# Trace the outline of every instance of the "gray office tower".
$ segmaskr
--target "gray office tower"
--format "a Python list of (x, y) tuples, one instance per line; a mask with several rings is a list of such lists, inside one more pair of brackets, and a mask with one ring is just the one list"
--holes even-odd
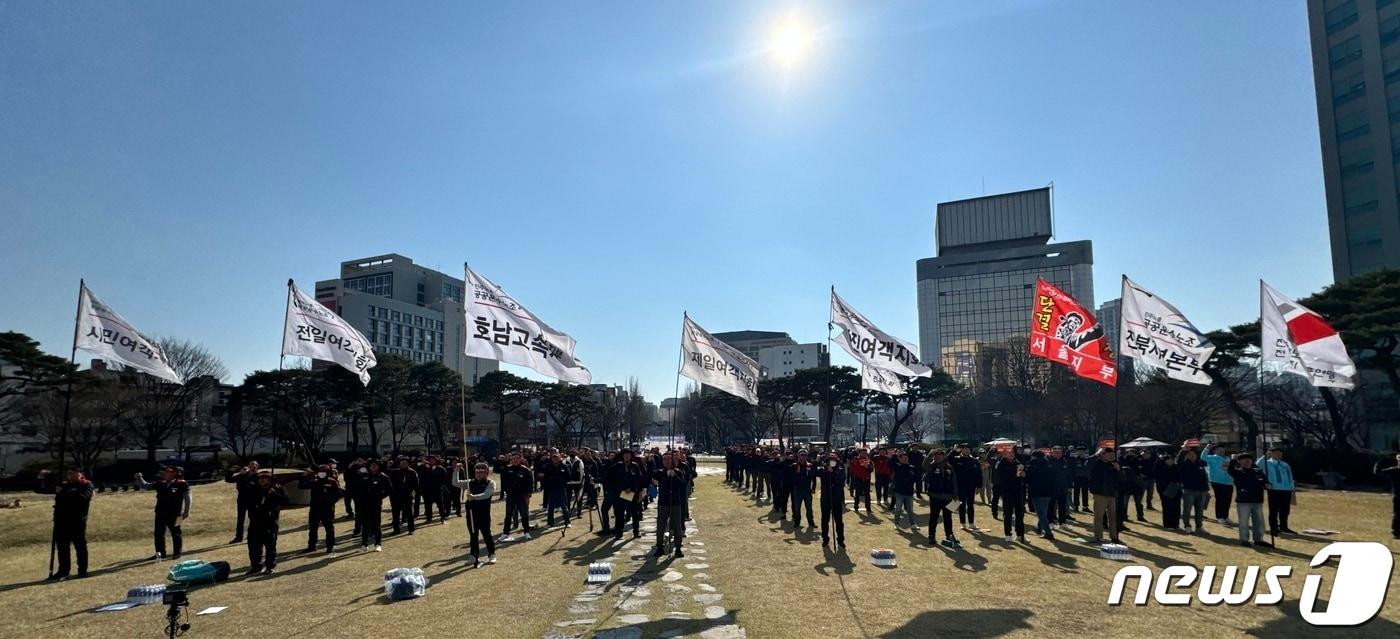
[(340, 278), (315, 282), (315, 299), (339, 314), (373, 343), (376, 352), (398, 355), (417, 363), (437, 361), (458, 372), (468, 384), (474, 384), (480, 376), (498, 369), (497, 362), (465, 356), (463, 343), (467, 335), (463, 311), (463, 280), (414, 264), (410, 258), (395, 253), (342, 262), (340, 266)]
[(1308, 0), (1308, 11), (1334, 277), (1337, 281), (1384, 268), (1400, 268), (1400, 198), (1397, 194), (1396, 160), (1400, 157), (1400, 3), (1393, 0)]
[(1086, 308), (1093, 308), (1092, 247), (1090, 240), (1051, 244), (1053, 225), (1050, 187), (943, 203), (937, 206), (936, 229), (937, 256), (917, 261), (917, 290), (921, 359), (928, 364), (939, 367), (965, 385), (976, 388), (1000, 384), (1010, 362), (1025, 361), (1036, 278), (1042, 278), (1074, 296)]

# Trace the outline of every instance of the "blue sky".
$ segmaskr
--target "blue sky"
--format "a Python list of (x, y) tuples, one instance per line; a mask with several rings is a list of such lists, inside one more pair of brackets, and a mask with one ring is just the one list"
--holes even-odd
[[(455, 274), (465, 260), (572, 336), (598, 382), (621, 383), (634, 375), (652, 400), (672, 394), (682, 310), (710, 330), (782, 330), (805, 342), (825, 339), (829, 285), (886, 330), (916, 342), (915, 260), (932, 255), (936, 202), (1054, 184), (1058, 240), (1094, 240), (1096, 303), (1116, 296), (1120, 272), (1167, 298), (1206, 330), (1256, 317), (1259, 276), (1289, 295), (1303, 296), (1332, 281), (1305, 2), (1112, 2), (1027, 0), (962, 2), (648, 2), (554, 3), (8, 2), (0, 6), (0, 327), (29, 333), (51, 352), (67, 355), (79, 277), (145, 332), (202, 341), (222, 357), (234, 375), (277, 365), (286, 277), (305, 282), (336, 276), (339, 261), (394, 251)], [(803, 59), (786, 69), (767, 51), (778, 23), (795, 11), (817, 34)]]

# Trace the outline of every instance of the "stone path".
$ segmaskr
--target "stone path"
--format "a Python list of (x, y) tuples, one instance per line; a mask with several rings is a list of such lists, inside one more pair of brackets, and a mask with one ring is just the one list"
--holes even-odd
[[(544, 639), (633, 639), (654, 638), (745, 639), (747, 635), (724, 603), (724, 596), (710, 581), (706, 559), (709, 552), (693, 521), (686, 524), (685, 557), (681, 559), (650, 557), (655, 542), (656, 510), (654, 506), (643, 513), (640, 539), (631, 539), (629, 534), (624, 542), (607, 541), (605, 547), (613, 550), (605, 561), (613, 565), (613, 580), (607, 584), (584, 584), (568, 608), (568, 618), (557, 621)], [(586, 567), (579, 567), (580, 582), (586, 575)]]

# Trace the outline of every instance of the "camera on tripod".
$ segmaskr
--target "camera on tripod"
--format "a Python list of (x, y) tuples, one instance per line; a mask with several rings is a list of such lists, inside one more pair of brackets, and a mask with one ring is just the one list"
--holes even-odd
[(181, 589), (167, 589), (163, 594), (162, 603), (169, 606), (188, 606), (187, 590)]
[(188, 607), (189, 603), (186, 589), (167, 589), (162, 595), (162, 603), (168, 606), (166, 614), (167, 624), (165, 634), (167, 638), (172, 639), (183, 634), (189, 630), (190, 624), (186, 622), (181, 622), (182, 609)]

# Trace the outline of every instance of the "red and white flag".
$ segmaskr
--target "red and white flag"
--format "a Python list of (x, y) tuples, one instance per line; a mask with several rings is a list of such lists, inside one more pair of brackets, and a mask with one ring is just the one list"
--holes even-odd
[(1112, 386), (1117, 384), (1117, 362), (1107, 342), (1104, 329), (1092, 313), (1067, 294), (1040, 278), (1037, 283), (1031, 316), (1030, 354), (1071, 367), (1078, 376)]
[(1284, 296), (1261, 280), (1261, 341), (1262, 363), (1279, 365), (1282, 371), (1306, 377), (1312, 385), (1348, 389), (1354, 388), (1356, 369), (1339, 334), (1318, 314)]

